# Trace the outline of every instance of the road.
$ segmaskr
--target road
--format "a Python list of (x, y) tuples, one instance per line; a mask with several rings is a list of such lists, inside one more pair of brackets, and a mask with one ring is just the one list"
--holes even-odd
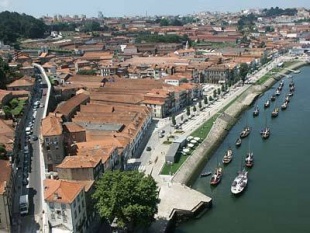
[[(41, 120), (44, 115), (44, 108), (40, 107), (34, 107), (35, 101), (40, 101), (40, 104), (45, 102), (46, 97), (41, 95), (41, 88), (39, 83), (37, 80), (34, 89), (35, 87), (29, 106), (23, 130), (19, 132), (21, 140), (21, 147), (22, 149), (19, 154), (20, 159), (16, 182), (19, 188), (14, 197), (14, 208), (13, 210), (15, 219), (19, 224), (19, 226), (14, 227), (13, 232), (25, 232), (29, 233), (36, 232), (40, 229), (42, 229), (42, 183), (42, 179), (41, 164), (40, 139), (36, 140), (33, 140), (33, 136), (39, 137), (40, 131)], [(29, 198), (29, 211), (28, 215), (22, 216), (19, 215), (19, 196), (28, 194)], [(25, 128), (31, 126), (32, 123), (32, 133), (28, 136), (26, 135)], [(29, 154), (27, 157), (24, 152), (27, 145), (29, 149)], [(27, 176), (28, 184), (24, 183)], [(35, 118), (33, 115), (36, 110)]]

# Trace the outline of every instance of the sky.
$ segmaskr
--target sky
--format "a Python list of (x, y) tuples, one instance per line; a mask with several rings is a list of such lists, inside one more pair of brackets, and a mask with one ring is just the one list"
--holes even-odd
[(206, 11), (234, 12), (247, 9), (256, 8), (268, 8), (277, 6), (281, 8), (304, 7), (310, 9), (310, 0), (87, 0), (6, 0), (0, 0), (0, 12), (5, 10), (28, 14), (36, 17), (40, 17), (44, 15), (53, 16), (57, 14), (66, 15), (79, 15), (83, 14), (89, 17), (97, 17), (100, 10), (105, 17), (124, 16), (138, 16), (171, 15), (183, 15)]

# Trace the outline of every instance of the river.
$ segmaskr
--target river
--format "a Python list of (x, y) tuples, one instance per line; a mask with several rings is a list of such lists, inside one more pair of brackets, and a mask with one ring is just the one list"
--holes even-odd
[[(290, 233), (294, 232), (303, 233), (310, 232), (310, 184), (310, 127), (310, 105), (309, 101), (310, 87), (310, 65), (300, 69), (302, 73), (292, 74), (296, 89), (286, 110), (280, 110), (279, 116), (271, 119), (271, 111), (276, 106), (280, 107), (288, 91), (290, 78), (283, 78), (285, 84), (280, 96), (271, 105), (269, 109), (264, 110), (263, 104), (275, 91), (279, 84), (277, 83), (253, 104), (261, 109), (259, 116), (254, 118), (252, 114), (254, 106), (242, 114), (239, 121), (231, 130), (223, 142), (206, 165), (203, 171), (213, 171), (217, 164), (222, 161), (223, 156), (228, 147), (233, 147), (234, 157), (232, 162), (224, 167), (222, 181), (216, 188), (209, 185), (210, 177), (198, 178), (191, 187), (213, 198), (213, 207), (200, 218), (183, 223), (175, 229), (175, 233), (260, 233), (264, 232), (269, 233)], [(247, 188), (241, 196), (235, 197), (230, 191), (231, 184), (241, 166), (245, 155), (249, 150), (253, 151), (255, 163), (249, 172), (249, 180)], [(247, 123), (253, 128), (249, 137), (244, 139), (240, 148), (236, 148), (234, 144), (241, 130)], [(270, 139), (263, 140), (258, 132), (267, 124), (271, 129)]]

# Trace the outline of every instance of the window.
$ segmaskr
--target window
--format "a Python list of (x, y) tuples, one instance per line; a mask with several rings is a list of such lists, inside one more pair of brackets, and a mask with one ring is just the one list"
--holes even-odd
[(82, 208), (84, 208), (84, 201), (82, 199)]
[(75, 220), (77, 217), (77, 211), (75, 209), (74, 216)]
[(66, 209), (66, 204), (61, 204), (61, 208), (64, 209)]
[(76, 206), (76, 200), (74, 200), (73, 205), (74, 209)]
[(78, 212), (81, 213), (81, 209), (79, 204), (78, 208)]
[(55, 220), (55, 214), (53, 212), (51, 215), (51, 219), (54, 220)]
[(63, 222), (66, 223), (67, 223), (67, 216), (65, 215), (63, 215)]
[(53, 202), (49, 202), (49, 205), (50, 209), (54, 209), (54, 203)]
[(61, 219), (61, 211), (59, 210), (56, 211), (57, 217), (59, 219)]

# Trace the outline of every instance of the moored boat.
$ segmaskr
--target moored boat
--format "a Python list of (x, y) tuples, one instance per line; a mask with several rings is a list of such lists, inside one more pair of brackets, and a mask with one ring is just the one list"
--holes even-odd
[(240, 138), (244, 138), (248, 136), (250, 134), (251, 130), (252, 129), (248, 126), (244, 127), (244, 128), (240, 134)]
[(271, 101), (275, 101), (276, 100), (276, 96), (273, 94), (270, 99)]
[(282, 111), (283, 110), (287, 109), (288, 103), (286, 100), (281, 106)]
[(244, 171), (239, 172), (237, 176), (234, 180), (231, 186), (231, 192), (236, 195), (242, 193), (247, 185), (248, 181), (248, 172), (246, 170), (242, 170)]
[(248, 152), (245, 159), (245, 166), (248, 167), (252, 167), (254, 164), (254, 157), (253, 152)]
[(238, 138), (235, 143), (236, 147), (240, 147), (242, 142), (242, 139), (240, 138)]
[(204, 177), (208, 176), (212, 174), (212, 172), (208, 171), (206, 172), (201, 173), (200, 177)]
[(275, 108), (271, 113), (271, 117), (277, 117), (279, 113), (279, 108)]
[(226, 164), (230, 163), (233, 157), (233, 153), (232, 149), (229, 148), (226, 152), (223, 158), (222, 162), (225, 164)]
[(256, 106), (253, 112), (253, 116), (255, 117), (259, 115), (259, 110), (258, 106)]
[(267, 100), (264, 104), (264, 108), (266, 108), (270, 107), (270, 100)]
[(279, 96), (281, 93), (281, 92), (278, 88), (275, 93), (275, 95)]
[(263, 139), (268, 139), (270, 135), (270, 128), (269, 127), (265, 127), (265, 128), (261, 130), (261, 135)]
[(210, 180), (210, 184), (212, 185), (216, 185), (221, 181), (222, 175), (222, 168), (220, 167), (219, 166), (213, 174)]

